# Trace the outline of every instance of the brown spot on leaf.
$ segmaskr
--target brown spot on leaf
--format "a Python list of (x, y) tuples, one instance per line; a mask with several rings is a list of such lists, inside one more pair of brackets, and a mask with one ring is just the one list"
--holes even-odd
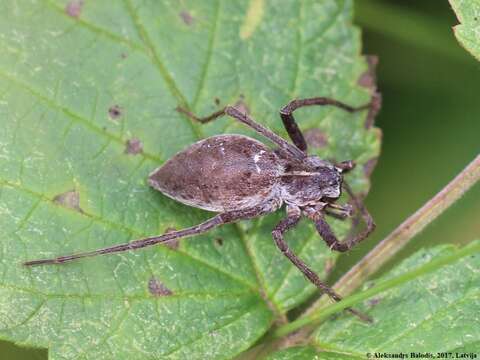
[[(177, 250), (179, 246), (179, 241), (178, 239), (174, 239), (163, 244), (173, 250)], [(165, 234), (177, 231), (177, 229), (173, 227), (168, 227), (164, 233)]]
[(305, 130), (304, 136), (306, 141), (308, 145), (314, 148), (322, 148), (326, 146), (327, 146), (328, 142), (326, 134), (324, 132), (317, 128), (313, 128), (306, 131)]
[(237, 101), (234, 105), (234, 107), (238, 109), (241, 112), (248, 115), (250, 114), (250, 109), (243, 100), (244, 100), (244, 96), (242, 95), (240, 95), (240, 100)]
[(372, 298), (367, 301), (367, 304), (372, 307), (375, 306), (380, 303), (381, 299), (382, 298), (377, 297), (376, 298)]
[(112, 120), (117, 120), (123, 114), (123, 110), (118, 104), (111, 106), (108, 110), (109, 115)]
[(360, 77), (358, 81), (358, 84), (363, 87), (365, 87), (372, 90), (376, 90), (376, 67), (378, 64), (378, 57), (376, 56), (366, 56), (366, 59), (368, 67), (367, 71), (363, 73)]
[(120, 55), (122, 59), (124, 59), (128, 57), (128, 54), (123, 52), (120, 54)]
[(72, 1), (68, 2), (65, 8), (65, 13), (70, 16), (76, 18), (80, 16), (84, 2), (83, 0), (70, 0)]
[(135, 155), (143, 152), (143, 144), (140, 140), (136, 138), (133, 138), (126, 141), (125, 151), (123, 151), (127, 154)]
[(169, 289), (161, 282), (157, 279), (153, 277), (149, 279), (148, 285), (148, 289), (151, 294), (156, 297), (169, 296), (173, 294), (173, 292)]
[(376, 117), (381, 108), (382, 100), (381, 93), (377, 90), (376, 67), (378, 64), (378, 56), (366, 56), (366, 60), (368, 65), (367, 71), (361, 75), (358, 81), (358, 84), (370, 90), (372, 97), (371, 101), (372, 103), (365, 124), (365, 128), (370, 129), (373, 125)]
[(374, 124), (375, 119), (378, 113), (380, 112), (382, 104), (382, 97), (381, 93), (377, 91), (372, 96), (371, 102), (371, 106), (368, 113), (366, 122), (365, 123), (365, 128), (367, 129), (371, 128)]
[(219, 103), (221, 103), (219, 98), (217, 96), (215, 99), (214, 97), (214, 102), (217, 106), (221, 104)]
[(190, 26), (191, 25), (195, 22), (195, 19), (188, 11), (184, 10), (185, 11), (181, 11), (179, 14), (180, 17), (186, 25)]
[(54, 203), (64, 207), (72, 209), (77, 211), (83, 213), (83, 211), (80, 207), (80, 196), (78, 191), (74, 190), (72, 190), (56, 195), (52, 200)]
[(218, 238), (214, 238), (216, 239), (214, 240), (217, 245), (219, 246), (223, 246), (223, 239), (219, 237)]
[(378, 161), (378, 158), (376, 157), (369, 159), (364, 165), (363, 167), (364, 173), (367, 176), (365, 177), (370, 177)]

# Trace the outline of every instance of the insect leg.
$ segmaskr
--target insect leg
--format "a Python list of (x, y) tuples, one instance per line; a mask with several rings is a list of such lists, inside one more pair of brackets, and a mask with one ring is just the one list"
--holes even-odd
[(302, 159), (306, 157), (305, 153), (289, 143), (281, 137), (257, 122), (247, 115), (236, 108), (231, 106), (226, 106), (226, 107), (208, 116), (200, 118), (184, 108), (177, 107), (177, 111), (181, 112), (193, 120), (205, 123), (212, 121), (224, 115), (228, 115), (244, 124), (248, 126), (274, 143), (290, 155), (298, 159)]
[(186, 109), (182, 107), (179, 106), (175, 109), (179, 112), (182, 113), (191, 119), (198, 122), (203, 123), (201, 124), (207, 123), (225, 115), (225, 107), (207, 116), (203, 117), (199, 117)]
[(24, 262), (24, 266), (55, 264), (61, 264), (77, 259), (99, 255), (116, 253), (131, 250), (139, 249), (161, 243), (172, 241), (176, 239), (188, 237), (204, 233), (218, 226), (242, 219), (246, 219), (256, 217), (275, 210), (276, 208), (274, 204), (264, 205), (247, 209), (221, 213), (202, 223), (185, 229), (169, 232), (165, 234), (132, 241), (128, 243), (113, 246), (91, 251), (79, 253), (47, 259), (41, 259)]
[(316, 98), (296, 99), (290, 102), (280, 110), (280, 115), (285, 128), (290, 137), (293, 142), (300, 150), (305, 151), (307, 150), (307, 144), (304, 137), (295, 120), (293, 113), (296, 109), (306, 106), (320, 105), (318, 106), (330, 105), (335, 106), (349, 112), (354, 112), (366, 109), (370, 107), (370, 103), (359, 107), (353, 107), (334, 99), (323, 97), (314, 97)]
[(351, 237), (349, 237), (344, 241), (340, 242), (336, 236), (333, 232), (329, 224), (325, 220), (323, 213), (319, 211), (310, 217), (315, 223), (316, 228), (319, 234), (324, 240), (331, 249), (341, 252), (345, 252), (349, 250), (357, 244), (366, 238), (375, 228), (375, 224), (372, 218), (364, 206), (363, 208), (362, 215), (367, 223), (367, 227), (361, 232)]
[(352, 243), (351, 247), (352, 247), (359, 242), (363, 240), (370, 235), (370, 233), (374, 231), (376, 227), (376, 225), (371, 215), (365, 206), (362, 200), (357, 197), (353, 192), (351, 188), (345, 180), (344, 180), (342, 185), (343, 187), (349, 195), (352, 201), (354, 209), (359, 211), (361, 216), (366, 224), (366, 228), (360, 233), (356, 235), (349, 236), (346, 241), (348, 243)]
[[(305, 277), (321, 291), (329, 296), (337, 302), (342, 300), (342, 297), (320, 280), (319, 276), (304, 263), (290, 248), (284, 239), (284, 233), (298, 224), (301, 213), (299, 208), (293, 207), (289, 207), (287, 210), (287, 217), (279, 222), (272, 232), (273, 237), (276, 245), (283, 254), (303, 273)], [(347, 308), (348, 311), (357, 316), (364, 321), (371, 322), (371, 319), (367, 316), (351, 308)]]
[(332, 206), (336, 204), (329, 204), (329, 206), (323, 209), (326, 214), (330, 216), (334, 217), (340, 220), (344, 220), (350, 218), (352, 215), (353, 211), (353, 207), (349, 205), (339, 206)]

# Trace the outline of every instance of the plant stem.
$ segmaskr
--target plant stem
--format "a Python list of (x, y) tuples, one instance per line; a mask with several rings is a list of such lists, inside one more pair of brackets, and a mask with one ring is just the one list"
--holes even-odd
[(285, 336), (306, 325), (315, 323), (326, 318), (331, 315), (354, 305), (379, 293), (410, 281), (454, 262), (461, 258), (476, 252), (480, 251), (480, 241), (477, 241), (453, 252), (453, 253), (433, 260), (413, 270), (391, 279), (384, 281), (369, 289), (358, 293), (338, 302), (314, 312), (307, 316), (298, 319), (290, 323), (280, 327), (273, 333), (273, 337), (277, 338)]

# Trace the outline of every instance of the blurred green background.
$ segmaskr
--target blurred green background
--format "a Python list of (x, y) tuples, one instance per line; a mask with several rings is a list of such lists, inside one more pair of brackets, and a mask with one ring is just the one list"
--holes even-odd
[[(472, 160), (480, 151), (480, 64), (456, 42), (451, 28), (458, 22), (447, 1), (431, 0), (356, 0), (356, 23), (363, 29), (364, 53), (379, 55), (378, 82), (384, 99), (383, 107), (376, 124), (383, 130), (383, 143), (381, 156), (372, 178), (372, 187), (366, 202), (378, 225), (375, 235), (349, 253), (342, 255), (335, 271), (332, 275), (332, 280), (343, 273), (408, 216), (433, 196)], [(478, 183), (460, 202), (450, 209), (418, 236), (391, 262), (390, 266), (422, 247), (449, 242), (463, 244), (480, 237), (480, 187)], [(47, 359), (47, 351), (21, 348), (7, 342), (0, 342), (0, 359)]]

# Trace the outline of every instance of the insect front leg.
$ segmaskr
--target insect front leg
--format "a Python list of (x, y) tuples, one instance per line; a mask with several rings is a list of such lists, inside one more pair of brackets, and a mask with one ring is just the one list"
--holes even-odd
[[(287, 217), (279, 222), (272, 232), (272, 235), (276, 245), (283, 254), (303, 273), (305, 277), (321, 291), (329, 296), (337, 302), (342, 300), (341, 296), (337, 294), (334, 290), (321, 281), (318, 275), (311, 269), (293, 252), (284, 239), (284, 234), (289, 230), (298, 224), (301, 216), (301, 210), (297, 207), (288, 206), (287, 211)], [(364, 321), (371, 322), (370, 318), (354, 309), (350, 308), (347, 308), (348, 311), (357, 316)]]
[(307, 150), (307, 144), (303, 135), (295, 120), (293, 113), (296, 110), (302, 107), (315, 105), (320, 106), (331, 105), (349, 112), (361, 111), (370, 107), (370, 103), (357, 107), (353, 107), (337, 100), (324, 97), (314, 97), (316, 98), (295, 99), (290, 102), (280, 110), (280, 115), (285, 128), (292, 141), (300, 150), (305, 151)]
[(251, 128), (261, 135), (268, 139), (285, 151), (291, 156), (297, 159), (304, 159), (307, 155), (295, 146), (294, 146), (272, 131), (256, 121), (247, 114), (232, 106), (226, 106), (226, 107), (208, 116), (203, 117), (199, 117), (187, 110), (181, 107), (177, 107), (177, 111), (181, 112), (191, 119), (202, 123), (206, 123), (214, 120), (224, 115), (227, 115)]
[(354, 209), (359, 212), (367, 227), (360, 233), (356, 235), (351, 235), (347, 238), (346, 243), (350, 242), (354, 244), (352, 246), (368, 237), (375, 229), (376, 225), (371, 215), (364, 204), (362, 200), (357, 197), (353, 192), (351, 188), (348, 183), (344, 180), (342, 185), (348, 194), (351, 199)]
[(328, 206), (323, 209), (325, 213), (340, 220), (344, 220), (351, 217), (353, 215), (354, 209), (351, 205), (347, 204), (346, 205), (328, 204)]
[(362, 215), (366, 221), (367, 226), (363, 231), (357, 234), (347, 237), (347, 239), (340, 242), (325, 219), (323, 211), (318, 211), (314, 213), (310, 213), (307, 215), (310, 219), (314, 221), (317, 231), (322, 238), (332, 250), (341, 252), (345, 252), (349, 250), (357, 244), (369, 236), (369, 235), (375, 228), (375, 224), (372, 218), (364, 206), (363, 208)]

